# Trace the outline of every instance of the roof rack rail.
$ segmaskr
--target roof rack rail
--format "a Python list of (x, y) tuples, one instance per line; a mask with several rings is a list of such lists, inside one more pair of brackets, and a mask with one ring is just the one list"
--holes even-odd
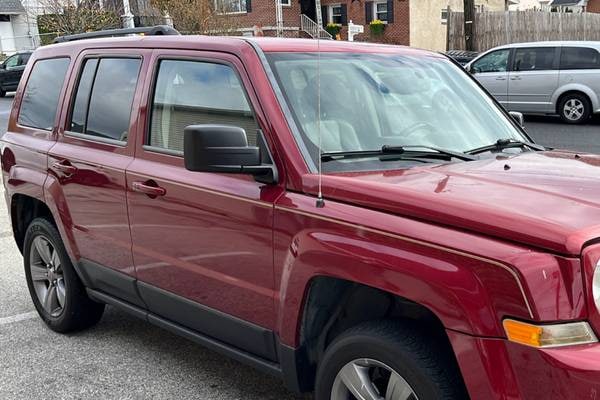
[(144, 34), (149, 36), (162, 35), (180, 35), (180, 33), (175, 29), (167, 25), (156, 25), (158, 26), (147, 27), (127, 28), (106, 30), (61, 36), (55, 38), (54, 43), (61, 43), (79, 40), (96, 38), (120, 36), (132, 34)]

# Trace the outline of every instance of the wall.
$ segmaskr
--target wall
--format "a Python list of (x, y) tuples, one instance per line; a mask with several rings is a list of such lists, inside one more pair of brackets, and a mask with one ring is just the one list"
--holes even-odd
[[(378, 37), (370, 34), (369, 24), (366, 20), (366, 4), (365, 0), (354, 0), (347, 3), (347, 19), (355, 24), (364, 25), (364, 33), (353, 36), (355, 41), (381, 42), (390, 44), (409, 45), (410, 41), (410, 24), (409, 3), (415, 0), (394, 0), (393, 4), (394, 12), (394, 22), (387, 24), (383, 36)], [(320, 0), (323, 6), (334, 4), (340, 4), (341, 0)], [(343, 26), (341, 33), (342, 40), (347, 40), (347, 26)]]
[[(463, 7), (463, 0), (411, 0), (410, 3), (410, 46), (439, 51), (446, 51), (446, 45), (447, 26), (442, 23), (441, 16), (442, 9), (449, 7), (454, 11), (462, 11)], [(475, 0), (476, 5), (483, 6), (486, 11), (501, 11), (505, 10), (505, 0)]]
[(589, 0), (586, 8), (588, 12), (596, 13), (600, 13), (600, 0)]
[(0, 22), (0, 53), (9, 55), (15, 52), (15, 45), (13, 29), (11, 22)]
[[(255, 25), (261, 26), (266, 37), (275, 35), (274, 28), (276, 24), (275, 0), (252, 0), (251, 5), (251, 12), (233, 15), (234, 24), (245, 31), (250, 33)], [(293, 30), (286, 31), (286, 36), (297, 36), (297, 31), (300, 25), (300, 5), (298, 0), (291, 0), (289, 6), (283, 5), (283, 16), (284, 28), (292, 29), (296, 30), (295, 34), (290, 34)]]

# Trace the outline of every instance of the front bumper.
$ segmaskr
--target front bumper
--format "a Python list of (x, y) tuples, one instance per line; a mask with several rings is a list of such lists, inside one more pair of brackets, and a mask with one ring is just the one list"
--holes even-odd
[(475, 337), (451, 331), (447, 331), (472, 400), (485, 399), (558, 399), (563, 400), (600, 399), (600, 343), (545, 349), (539, 349), (513, 343), (503, 339), (483, 338)]

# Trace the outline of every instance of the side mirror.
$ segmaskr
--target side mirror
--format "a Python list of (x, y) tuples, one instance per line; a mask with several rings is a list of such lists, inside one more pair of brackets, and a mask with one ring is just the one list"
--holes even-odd
[(184, 163), (187, 170), (202, 172), (217, 172), (250, 174), (258, 176), (271, 174), (274, 166), (261, 164), (261, 153), (259, 147), (248, 146), (247, 137), (243, 128), (225, 125), (189, 125), (184, 130)]
[(518, 123), (521, 128), (524, 128), (524, 117), (522, 113), (521, 112), (511, 111), (510, 110), (509, 114), (512, 119)]

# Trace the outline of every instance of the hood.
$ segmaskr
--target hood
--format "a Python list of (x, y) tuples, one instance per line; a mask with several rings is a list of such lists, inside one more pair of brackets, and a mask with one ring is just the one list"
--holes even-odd
[[(322, 176), (324, 197), (410, 217), (416, 218), (525, 244), (566, 255), (578, 255), (586, 242), (600, 236), (600, 156), (562, 151), (528, 152), (513, 156), (501, 155), (483, 160), (413, 168), (404, 170), (349, 173)], [(316, 193), (317, 175), (307, 175), (304, 180), (305, 188), (312, 193)]]

